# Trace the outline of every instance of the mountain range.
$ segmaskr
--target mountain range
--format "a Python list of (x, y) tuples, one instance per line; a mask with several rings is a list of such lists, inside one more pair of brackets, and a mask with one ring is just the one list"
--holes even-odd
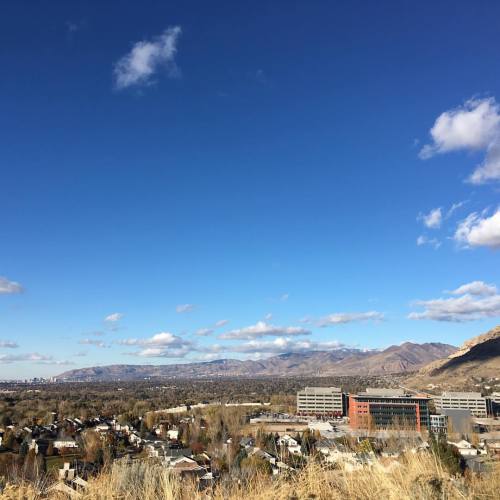
[(435, 343), (419, 344), (407, 342), (381, 350), (365, 350), (344, 348), (326, 351), (315, 351), (287, 353), (260, 360), (223, 359), (206, 362), (160, 365), (131, 365), (127, 364), (89, 367), (71, 370), (63, 373), (56, 378), (61, 380), (74, 381), (137, 380), (147, 378), (200, 378), (223, 377), (261, 377), (310, 376), (373, 375), (396, 374), (414, 372), (434, 361), (444, 358), (455, 352), (457, 348), (449, 344)]

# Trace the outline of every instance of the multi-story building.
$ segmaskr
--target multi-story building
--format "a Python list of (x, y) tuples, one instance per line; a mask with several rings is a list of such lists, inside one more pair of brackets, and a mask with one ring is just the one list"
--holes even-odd
[(446, 434), (448, 429), (448, 416), (441, 414), (431, 414), (429, 418), (429, 430), (435, 434)]
[(476, 417), (487, 417), (487, 409), (486, 398), (481, 396), (481, 394), (477, 392), (445, 392), (439, 397), (434, 398), (436, 409), (441, 411), (445, 409), (454, 409), (469, 410), (472, 415)]
[(302, 415), (333, 416), (342, 416), (345, 411), (345, 399), (341, 389), (334, 387), (307, 387), (297, 393), (297, 414)]
[(400, 429), (420, 431), (429, 427), (429, 398), (425, 396), (405, 394), (403, 390), (391, 389), (367, 389), (365, 393), (351, 394), (349, 398), (349, 415), (351, 428), (356, 429), (376, 430), (383, 429)]
[(500, 392), (493, 392), (490, 396), (486, 398), (487, 408), (487, 413), (495, 417), (500, 415)]

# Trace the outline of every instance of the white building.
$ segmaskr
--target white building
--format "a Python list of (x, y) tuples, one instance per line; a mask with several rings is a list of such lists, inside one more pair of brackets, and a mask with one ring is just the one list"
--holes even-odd
[(431, 414), (429, 417), (430, 427), (430, 431), (435, 434), (439, 434), (441, 433), (446, 434), (448, 429), (448, 416), (440, 414), (438, 415)]
[(470, 410), (471, 414), (476, 417), (486, 417), (487, 413), (486, 398), (481, 396), (481, 394), (477, 392), (445, 392), (439, 397), (434, 398), (435, 403), (437, 410), (450, 409), (457, 409)]
[(304, 415), (342, 415), (344, 407), (343, 402), (343, 394), (341, 388), (331, 387), (307, 387), (297, 393), (297, 413)]
[(458, 442), (447, 441), (449, 442), (447, 443), (455, 447), (456, 447), (460, 454), (464, 457), (469, 457), (476, 456), (480, 453), (479, 452), (471, 443), (465, 440), (462, 440)]
[(54, 441), (53, 446), (55, 449), (70, 448), (77, 448), (78, 446), (77, 442), (75, 440), (71, 439), (60, 439)]

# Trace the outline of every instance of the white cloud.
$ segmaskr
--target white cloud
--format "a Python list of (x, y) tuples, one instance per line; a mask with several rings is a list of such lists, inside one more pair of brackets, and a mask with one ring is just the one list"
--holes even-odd
[(424, 235), (420, 235), (416, 240), (417, 246), (421, 246), (428, 245), (432, 246), (434, 249), (438, 249), (441, 245), (441, 242), (436, 238), (430, 238)]
[(83, 339), (79, 341), (79, 344), (86, 345), (91, 345), (99, 348), (103, 348), (108, 347), (104, 342), (96, 339)]
[(384, 314), (380, 312), (376, 311), (370, 311), (366, 312), (344, 313), (337, 313), (331, 314), (319, 320), (318, 325), (322, 327), (334, 325), (343, 324), (354, 322), (367, 321), (382, 321), (384, 318)]
[(456, 241), (468, 247), (473, 247), (484, 246), (492, 248), (500, 248), (500, 209), (499, 209), (490, 217), (483, 216), (475, 212), (469, 215), (467, 218), (460, 222), (455, 233), (454, 238)]
[(462, 106), (442, 113), (436, 120), (430, 131), (433, 142), (424, 146), (419, 153), (420, 158), (427, 159), (437, 154), (460, 150), (483, 150), (487, 153), (484, 162), (476, 168), (468, 180), (474, 184), (480, 184), (490, 181), (500, 181), (500, 107), (494, 97), (481, 99), (470, 99)]
[(302, 340), (298, 341), (285, 337), (279, 337), (275, 339), (267, 341), (259, 340), (254, 340), (224, 349), (231, 352), (253, 354), (276, 354), (294, 352), (306, 352), (314, 350), (332, 350), (342, 348), (344, 345), (337, 341), (323, 342), (317, 342), (310, 340)]
[(462, 295), (466, 294), (477, 295), (493, 295), (497, 294), (497, 287), (493, 284), (488, 284), (482, 281), (474, 281), (463, 285), (452, 291), (448, 292), (453, 295)]
[(499, 135), (493, 143), (489, 145), (486, 152), (486, 156), (482, 164), (478, 166), (468, 179), (471, 184), (483, 184), (490, 181), (500, 181), (500, 132)]
[(26, 362), (24, 361), (39, 363), (53, 361), (52, 357), (44, 355), (35, 352), (33, 353), (28, 353), (16, 355), (12, 355), (0, 354), (0, 364), (12, 363), (13, 362)]
[(0, 275), (0, 294), (18, 294), (23, 292), (24, 290), (22, 286), (18, 283), (17, 282), (8, 280), (6, 277), (1, 277)]
[(482, 99), (469, 99), (464, 105), (442, 113), (436, 120), (430, 132), (433, 142), (424, 146), (420, 152), (420, 157), (424, 159), (429, 158), (435, 154), (464, 149), (479, 150), (488, 147), (497, 136), (500, 124), (500, 108), (493, 97)]
[(216, 327), (214, 328), (219, 328), (224, 326), (229, 323), (229, 320), (225, 319), (224, 319), (217, 321), (214, 326)]
[(118, 312), (115, 312), (105, 317), (104, 321), (111, 323), (113, 323), (117, 322), (121, 319), (123, 318), (123, 314)]
[(76, 364), (74, 362), (67, 360), (54, 360), (50, 359), (52, 360), (41, 360), (37, 362), (37, 364), (50, 365), (63, 366), (72, 365)]
[(143, 347), (140, 351), (129, 353), (128, 354), (141, 357), (178, 358), (185, 357), (188, 353), (199, 350), (192, 342), (174, 334), (169, 332), (161, 332), (149, 338), (141, 339), (132, 338), (117, 341), (117, 344), (128, 346), (139, 346)]
[(187, 313), (192, 311), (195, 309), (195, 305), (191, 304), (182, 304), (176, 306), (176, 312), (180, 314), (185, 313)]
[(178, 39), (182, 31), (180, 26), (174, 26), (166, 29), (160, 36), (156, 37), (149, 41), (145, 40), (135, 43), (130, 52), (121, 58), (115, 65), (114, 70), (115, 84), (118, 89), (122, 89), (133, 86), (142, 86), (151, 84), (154, 75), (163, 67), (169, 77), (174, 77), (178, 75), (179, 71), (175, 62), (175, 57), (177, 50)]
[(196, 335), (199, 336), (208, 336), (214, 333), (214, 329), (210, 328), (201, 328), (196, 331)]
[(431, 210), (428, 214), (421, 214), (418, 216), (418, 220), (422, 220), (424, 225), (428, 228), (432, 229), (436, 229), (440, 227), (442, 222), (442, 210), (440, 207)]
[(150, 347), (137, 352), (127, 353), (127, 354), (135, 356), (144, 357), (170, 358), (182, 358), (192, 351), (189, 347), (173, 348), (168, 348), (168, 349), (157, 347)]
[(254, 325), (240, 329), (236, 329), (225, 333), (219, 336), (220, 339), (253, 339), (266, 336), (280, 336), (285, 335), (289, 336), (304, 335), (308, 335), (312, 332), (308, 330), (300, 327), (284, 327), (271, 325), (263, 321), (259, 321)]
[(279, 300), (282, 302), (284, 302), (288, 300), (289, 299), (289, 295), (290, 294), (286, 293), (282, 295), (281, 296)]
[(0, 340), (0, 348), (18, 348), (19, 346), (17, 343), (17, 342), (6, 340)]
[(272, 313), (267, 313), (264, 317), (264, 318), (266, 321), (270, 321), (272, 319), (273, 315)]
[(149, 338), (141, 339), (136, 338), (120, 340), (116, 342), (121, 345), (134, 346), (142, 346), (150, 348), (158, 348), (164, 350), (193, 349), (194, 347), (190, 341), (169, 332), (161, 332)]
[(462, 322), (500, 316), (500, 296), (496, 292), (496, 287), (493, 285), (488, 285), (483, 282), (475, 281), (461, 286), (449, 293), (459, 296), (448, 298), (441, 298), (414, 302), (415, 306), (423, 308), (422, 312), (411, 312), (408, 317), (415, 320), (422, 320), (426, 319), (439, 321)]

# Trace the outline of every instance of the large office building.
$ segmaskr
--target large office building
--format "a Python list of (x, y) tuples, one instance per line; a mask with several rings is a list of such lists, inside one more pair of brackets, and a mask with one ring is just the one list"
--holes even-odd
[(436, 409), (441, 412), (446, 409), (451, 409), (470, 410), (471, 415), (478, 417), (487, 417), (487, 407), (486, 398), (481, 396), (481, 394), (477, 392), (445, 392), (439, 397), (435, 397), (434, 400)]
[(368, 388), (365, 393), (351, 394), (349, 398), (349, 409), (350, 425), (352, 429), (376, 430), (389, 429), (413, 430), (420, 431), (429, 428), (429, 398), (425, 396), (406, 394), (403, 390), (395, 389), (374, 389)]
[(307, 387), (297, 393), (297, 414), (302, 415), (331, 416), (342, 416), (345, 412), (345, 399), (341, 389), (334, 387)]

